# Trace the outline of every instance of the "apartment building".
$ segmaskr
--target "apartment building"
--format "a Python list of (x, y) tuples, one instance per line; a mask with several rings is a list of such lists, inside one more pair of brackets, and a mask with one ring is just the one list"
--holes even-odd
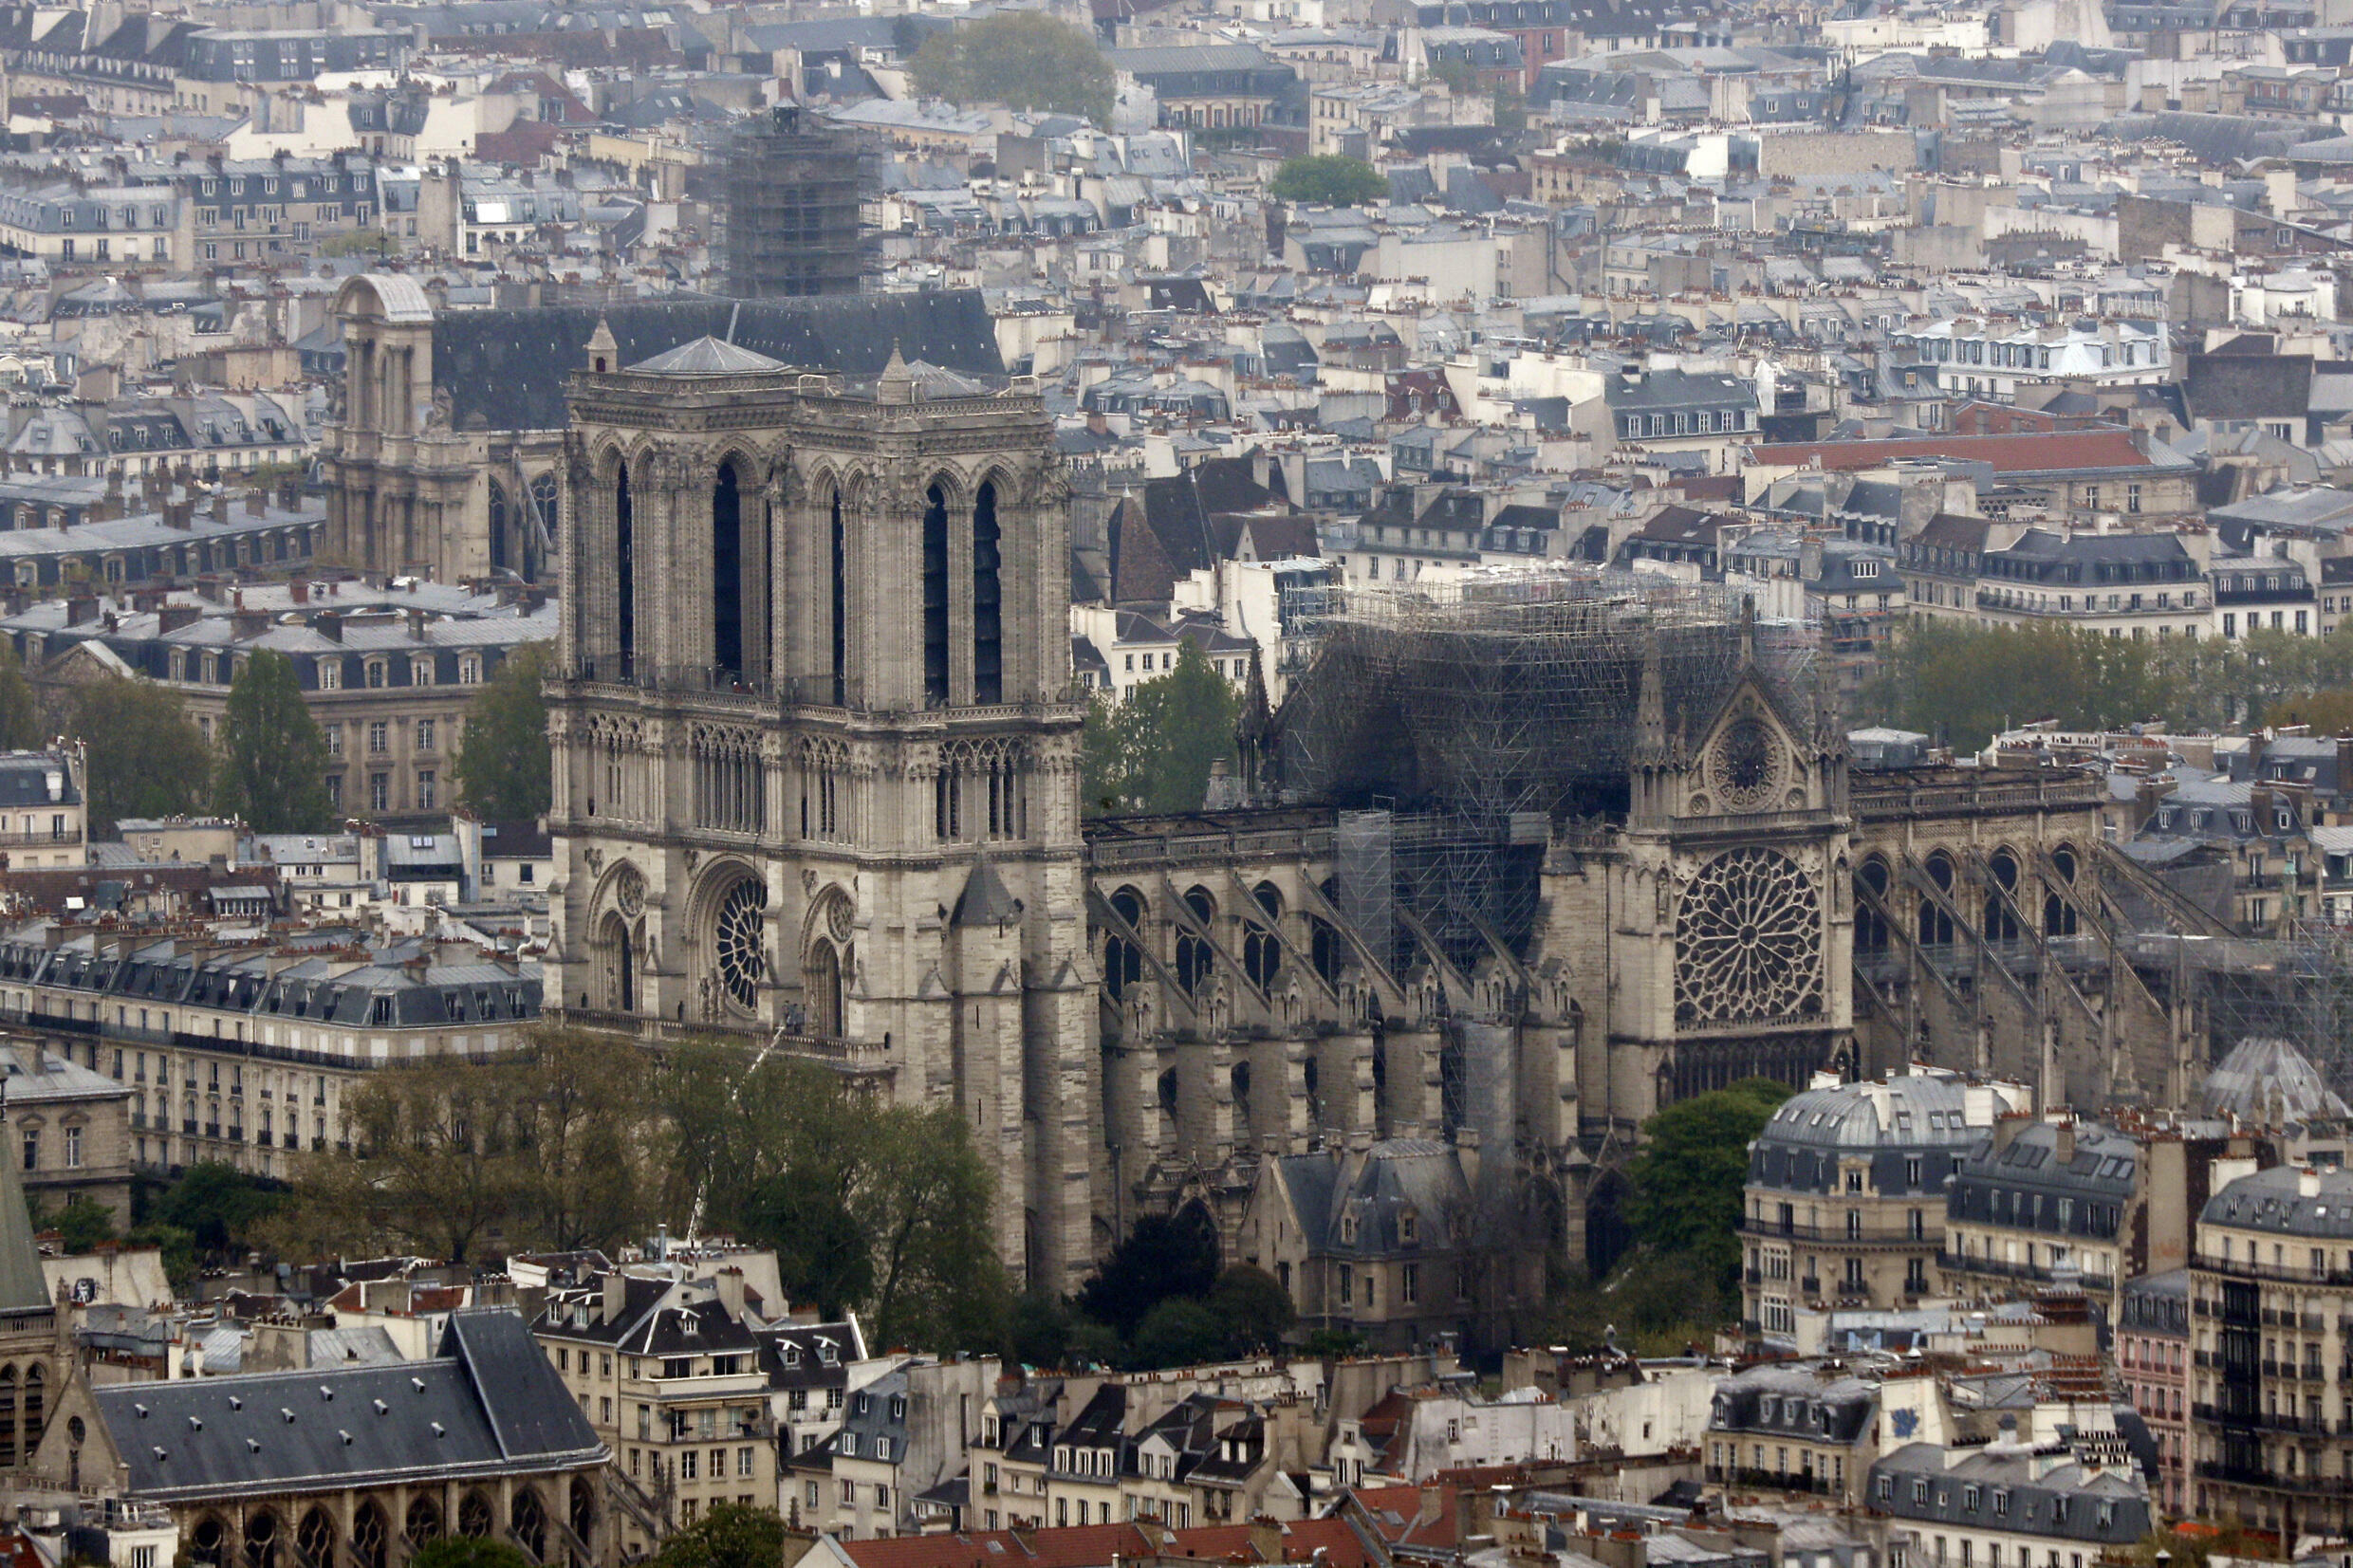
[(141, 936), (39, 920), (0, 932), (0, 1017), (24, 1039), (129, 1089), (130, 1159), (142, 1169), (167, 1170), (213, 1159), (269, 1177), (287, 1175), (292, 1151), (348, 1147), (343, 1098), (366, 1072), (387, 1059), (440, 1054), (479, 1055), (513, 1048), (540, 1014), (538, 969), (470, 954), (463, 961), (435, 945), (409, 943), (351, 954), (358, 932), (326, 929), (277, 948)]
[(747, 1313), (744, 1271), (722, 1265), (704, 1279), (645, 1277), (614, 1268), (579, 1285), (552, 1288), (530, 1331), (598, 1436), (614, 1454), (621, 1551), (632, 1557), (655, 1551), (672, 1531), (689, 1526), (720, 1503), (773, 1509), (779, 1494), (775, 1430), (757, 1320)]
[(2291, 1539), (2309, 1532), (2341, 1537), (2353, 1527), (2353, 1342), (2344, 1326), (2353, 1320), (2353, 1171), (2285, 1165), (2222, 1181), (2197, 1215), (2196, 1250), (2188, 1264), (2193, 1508), (2202, 1518), (2241, 1522)]
[(1901, 1306), (1935, 1290), (1936, 1256), (1943, 1243), (1946, 1184), (1999, 1117), (2026, 1108), (2030, 1094), (2023, 1084), (1971, 1084), (1952, 1073), (1923, 1069), (1874, 1082), (1822, 1083), (1783, 1102), (1751, 1147), (1750, 1175), (1744, 1191), (1742, 1302), (1745, 1328), (1769, 1345), (1792, 1348), (1797, 1331), (1796, 1312), (1811, 1301), (1884, 1308)]

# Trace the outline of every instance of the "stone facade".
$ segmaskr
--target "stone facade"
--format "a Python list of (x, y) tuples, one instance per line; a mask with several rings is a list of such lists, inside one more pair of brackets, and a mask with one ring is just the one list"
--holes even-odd
[[(1311, 1287), (1361, 1249), (1362, 1204), (1314, 1205), (1314, 1236), (1269, 1236), (1304, 1212), (1251, 1202), (1269, 1158), (1431, 1143), (1448, 1165), (1423, 1241), (1383, 1250), (1381, 1301), (1440, 1272), (1382, 1324), (1507, 1340), (1538, 1284), (1509, 1262), (1558, 1248), (1604, 1264), (1623, 1243), (1615, 1197), (1640, 1124), (1662, 1105), (1747, 1078), (1884, 1073), (1915, 1060), (2016, 1079), (2053, 1098), (2146, 1097), (2176, 1077), (2181, 1029), (2125, 967), (2056, 938), (2090, 934), (2100, 785), (2055, 775), (1852, 775), (1836, 700), (1725, 625), (1726, 678), (1669, 704), (1663, 655), (1644, 657), (1618, 803), (1598, 816), (1451, 817), (1287, 805), (1079, 822), (1079, 725), (1067, 655), (1067, 519), (1035, 397), (899, 362), (857, 387), (705, 337), (627, 367), (601, 326), (578, 351), (565, 454), (560, 672), (554, 692), (557, 992), (565, 1018), (658, 1038), (721, 1031), (824, 1060), (909, 1102), (958, 1104), (1001, 1176), (998, 1245), (1040, 1280), (1070, 1283), (1141, 1213), (1200, 1204), (1231, 1258), (1290, 1263), (1320, 1320), (1358, 1316)], [(1510, 884), (1518, 913), (1508, 933), (1455, 895), (1477, 878)], [(1254, 735), (1237, 788), (1265, 796), (1270, 760)]]
[(1067, 519), (1048, 419), (1034, 393), (985, 394), (943, 372), (917, 376), (897, 361), (859, 392), (708, 339), (621, 371), (602, 332), (574, 378), (566, 456), (561, 676), (552, 690), (558, 994), (567, 1018), (784, 1041), (912, 1102), (957, 1104), (1000, 1176), (998, 1245), (1035, 1278), (1073, 1283), (1093, 1261), (1103, 1172), (1076, 785), (1081, 709), (1071, 698), (1067, 648)]

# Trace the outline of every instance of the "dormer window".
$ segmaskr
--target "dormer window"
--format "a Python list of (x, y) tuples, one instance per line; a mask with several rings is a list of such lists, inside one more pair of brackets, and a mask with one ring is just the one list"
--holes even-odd
[(798, 1368), (802, 1362), (802, 1351), (798, 1345), (787, 1343), (783, 1348), (783, 1364), (787, 1368)]
[(1409, 1245), (1417, 1245), (1417, 1212), (1412, 1205), (1406, 1205), (1399, 1210), (1399, 1229), (1400, 1244)]

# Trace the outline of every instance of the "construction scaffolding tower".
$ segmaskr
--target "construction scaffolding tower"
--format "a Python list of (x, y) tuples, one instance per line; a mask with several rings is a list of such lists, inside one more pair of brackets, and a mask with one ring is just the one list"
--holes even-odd
[(727, 157), (725, 254), (729, 293), (751, 299), (859, 293), (867, 264), (861, 231), (861, 199), (868, 181), (865, 146), (855, 134), (805, 118), (799, 106), (787, 104), (756, 116), (738, 132)]
[(2184, 995), (2196, 1005), (2204, 1054), (2201, 1069), (2220, 1062), (2245, 1041), (2277, 1040), (2295, 1046), (2337, 1094), (2353, 1101), (2353, 932), (2314, 922), (2274, 938), (2205, 935), (2145, 929), (2128, 937), (2132, 964), (2168, 1004)]
[[(1278, 724), (1285, 791), (1351, 808), (1385, 804), (1494, 825), (1529, 812), (1543, 818), (1622, 811), (1643, 661), (1655, 645), (1671, 723), (1691, 731), (1710, 719), (1740, 673), (1742, 608), (1726, 586), (1563, 563), (1550, 568), (1471, 573), (1436, 582), (1347, 587), (1324, 605), (1315, 661), (1290, 692)], [(1753, 647), (1759, 672), (1796, 723), (1811, 724), (1814, 628), (1775, 623), (1756, 627)]]

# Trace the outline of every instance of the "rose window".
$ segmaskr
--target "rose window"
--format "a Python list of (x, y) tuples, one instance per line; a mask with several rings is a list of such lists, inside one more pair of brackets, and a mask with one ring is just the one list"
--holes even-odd
[(1809, 876), (1787, 856), (1769, 849), (1748, 847), (1710, 860), (1682, 894), (1677, 922), (1677, 1022), (1679, 1026), (1708, 1026), (1772, 1021), (1819, 1013), (1823, 995), (1819, 897)]
[(1709, 764), (1710, 782), (1720, 800), (1732, 809), (1752, 809), (1769, 802), (1776, 797), (1783, 774), (1782, 750), (1766, 723), (1754, 714), (1744, 714), (1726, 727), (1712, 749)]
[(734, 884), (721, 901), (716, 919), (715, 937), (718, 977), (728, 996), (747, 1010), (756, 1009), (757, 988), (765, 974), (765, 889), (758, 881), (747, 878)]

